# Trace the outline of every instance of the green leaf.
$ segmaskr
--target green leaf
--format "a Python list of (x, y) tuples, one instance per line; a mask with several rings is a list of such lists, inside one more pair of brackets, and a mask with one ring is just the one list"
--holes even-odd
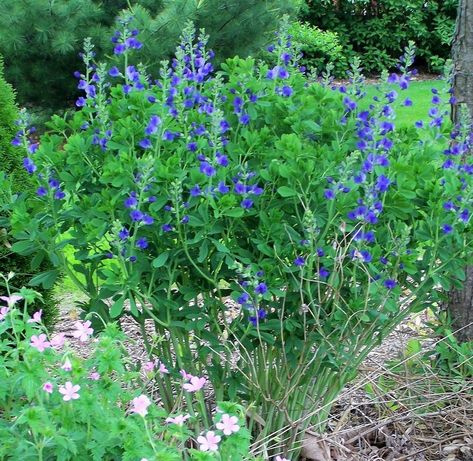
[(242, 217), (244, 213), (244, 210), (241, 208), (234, 208), (224, 212), (223, 215), (229, 217), (236, 217), (234, 218)]
[(110, 316), (113, 318), (119, 317), (123, 311), (125, 296), (123, 296), (116, 300), (110, 309)]
[(45, 289), (52, 288), (59, 275), (59, 271), (56, 269), (44, 272), (43, 272), (34, 277), (30, 280), (29, 285), (33, 286), (37, 286), (41, 285)]
[(18, 241), (20, 242), (15, 242), (12, 246), (12, 251), (19, 254), (23, 255), (27, 255), (31, 254), (37, 250), (38, 249), (37, 245), (33, 242), (29, 241)]
[(283, 197), (292, 197), (297, 196), (297, 192), (294, 190), (286, 186), (282, 186), (277, 189), (279, 194)]
[(159, 256), (152, 261), (152, 267), (157, 268), (164, 266), (167, 261), (169, 256), (169, 252), (166, 251), (166, 252), (161, 253)]

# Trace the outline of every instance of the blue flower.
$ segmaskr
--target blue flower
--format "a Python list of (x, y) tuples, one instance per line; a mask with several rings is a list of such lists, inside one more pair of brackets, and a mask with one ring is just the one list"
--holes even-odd
[(243, 113), (239, 119), (239, 120), (242, 125), (248, 125), (250, 121), (250, 117), (247, 113)]
[(255, 294), (260, 295), (264, 295), (268, 290), (267, 286), (264, 282), (260, 282), (255, 288)]
[(317, 248), (316, 252), (318, 257), (323, 257), (325, 254), (325, 250), (324, 252), (323, 248)]
[(470, 214), (469, 210), (465, 209), (463, 210), (462, 210), (459, 216), (459, 219), (465, 223), (467, 223), (469, 219), (470, 215)]
[(213, 177), (216, 173), (216, 169), (209, 163), (205, 161), (200, 163), (200, 172), (204, 174), (208, 177)]
[(37, 191), (36, 192), (38, 196), (42, 197), (47, 195), (47, 189), (45, 187), (41, 186), (37, 189)]
[(158, 126), (161, 124), (161, 120), (159, 116), (155, 115), (151, 116), (150, 120), (145, 130), (145, 134), (148, 135), (156, 134)]
[(55, 192), (54, 197), (55, 199), (60, 200), (64, 198), (65, 197), (65, 193), (59, 189)]
[(146, 249), (149, 245), (147, 239), (144, 237), (140, 237), (136, 242), (136, 246), (141, 249)]
[(346, 97), (343, 99), (343, 103), (347, 110), (350, 111), (354, 111), (357, 107), (357, 103), (349, 98), (350, 97)]
[(147, 149), (152, 147), (152, 144), (150, 140), (151, 139), (145, 138), (139, 142), (139, 146), (143, 148), (143, 149)]
[(368, 263), (372, 261), (372, 257), (368, 250), (362, 250), (360, 253), (362, 257), (364, 262)]
[(282, 87), (281, 92), (282, 96), (285, 97), (290, 97), (293, 93), (293, 89), (289, 86), (286, 85)]
[(109, 75), (112, 77), (116, 77), (120, 76), (120, 73), (119, 69), (115, 66), (109, 70)]
[(169, 232), (173, 230), (173, 228), (171, 224), (165, 224), (161, 227), (164, 233), (165, 232)]
[(136, 198), (136, 194), (132, 193), (129, 197), (124, 200), (124, 204), (125, 208), (133, 208), (137, 206), (138, 202)]
[(241, 305), (243, 305), (247, 303), (249, 299), (249, 295), (247, 293), (243, 293), (237, 298), (237, 302)]
[(114, 49), (114, 54), (119, 55), (123, 54), (126, 50), (126, 45), (122, 43), (118, 44), (117, 44)]
[(189, 217), (188, 215), (184, 215), (181, 220), (182, 225), (183, 224), (187, 224), (188, 223), (190, 218)]
[(128, 229), (124, 228), (123, 228), (118, 232), (118, 236), (120, 240), (124, 240), (128, 238), (130, 234), (129, 233)]
[(441, 227), (442, 232), (447, 235), (453, 232), (453, 227), (451, 225), (447, 224), (443, 224)]
[(37, 167), (34, 163), (30, 158), (27, 157), (23, 159), (23, 165), (26, 170), (29, 174), (33, 174), (37, 169)]
[(301, 267), (305, 264), (305, 260), (304, 257), (300, 256), (297, 256), (294, 261), (294, 265), (297, 267)]
[(325, 267), (321, 267), (319, 271), (319, 275), (321, 278), (325, 278), (329, 277), (330, 273)]
[(229, 163), (228, 158), (226, 155), (222, 154), (219, 152), (217, 152), (216, 155), (216, 160), (219, 165), (224, 167), (228, 166)]
[(137, 222), (141, 221), (143, 217), (144, 216), (142, 212), (138, 210), (134, 210), (130, 212), (130, 219), (131, 217), (132, 221)]
[(250, 198), (246, 198), (241, 201), (240, 206), (245, 209), (249, 209), (253, 206), (254, 202)]
[(86, 104), (86, 99), (83, 97), (79, 97), (76, 102), (76, 106), (79, 107), (84, 107)]
[(397, 286), (397, 282), (395, 280), (391, 279), (386, 279), (383, 284), (388, 290), (392, 290), (393, 289)]
[(386, 176), (382, 175), (380, 175), (377, 180), (376, 187), (380, 192), (386, 192), (388, 189), (391, 183), (391, 181)]
[(190, 193), (191, 196), (196, 197), (200, 195), (201, 194), (201, 190), (199, 186), (200, 185), (196, 185), (191, 188)]
[(152, 225), (154, 222), (154, 220), (150, 215), (144, 214), (142, 220), (142, 222), (146, 225)]
[(246, 187), (243, 183), (239, 182), (237, 182), (234, 187), (234, 190), (236, 194), (241, 195), (246, 193), (247, 192), (247, 188)]
[(249, 321), (255, 326), (257, 326), (258, 322), (265, 319), (267, 314), (265, 310), (263, 309), (258, 309), (257, 314), (257, 316), (251, 316), (249, 317)]
[(229, 187), (225, 185), (225, 182), (221, 181), (219, 183), (217, 188), (218, 192), (224, 194), (229, 192)]
[(324, 196), (327, 200), (331, 200), (335, 199), (335, 195), (334, 191), (330, 189), (326, 189), (324, 192)]

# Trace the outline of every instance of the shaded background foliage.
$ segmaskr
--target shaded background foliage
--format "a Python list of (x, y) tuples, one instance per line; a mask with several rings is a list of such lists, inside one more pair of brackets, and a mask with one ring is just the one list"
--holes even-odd
[[(24, 169), (22, 163), (23, 156), (11, 143), (17, 129), (15, 122), (18, 118), (18, 111), (15, 101), (15, 94), (11, 85), (6, 82), (3, 75), (3, 61), (0, 56), (0, 162), (3, 171), (7, 176), (0, 177), (0, 264), (5, 275), (13, 271), (16, 275), (11, 281), (12, 292), (27, 285), (34, 275), (47, 269), (51, 265), (44, 260), (38, 261), (34, 264), (31, 256), (23, 256), (15, 253), (11, 250), (11, 246), (15, 241), (10, 233), (10, 211), (19, 193), (25, 197), (34, 196), (34, 186), (30, 178)], [(53, 302), (51, 289), (37, 289), (43, 295), (43, 302), (38, 300), (30, 306), (32, 311), (42, 308), (44, 312), (44, 320), (49, 324), (56, 318), (57, 311)], [(0, 295), (7, 295), (7, 290), (0, 282)]]
[(185, 23), (191, 19), (198, 28), (204, 28), (212, 38), (210, 44), (216, 53), (217, 62), (236, 54), (246, 56), (258, 50), (272, 38), (272, 34), (277, 28), (281, 15), (288, 13), (294, 16), (298, 10), (299, 0), (244, 0), (236, 2), (232, 0), (167, 0), (163, 1), (141, 0), (130, 2), (123, 0), (116, 1), (106, 0), (27, 0), (20, 2), (13, 0), (3, 0), (0, 9), (0, 52), (5, 58), (7, 79), (16, 88), (20, 102), (40, 103), (49, 106), (64, 106), (64, 102), (73, 99), (76, 87), (70, 73), (81, 67), (79, 55), (86, 37), (92, 37), (98, 57), (102, 59), (112, 53), (112, 45), (109, 39), (112, 25), (119, 12), (130, 4), (133, 9), (136, 27), (140, 29), (145, 46), (139, 58), (155, 71), (161, 59), (167, 59), (171, 56)]
[(337, 32), (341, 44), (347, 57), (360, 55), (365, 72), (379, 72), (386, 68), (391, 68), (401, 54), (403, 48), (411, 39), (416, 43), (417, 49), (418, 64), (425, 64), (431, 71), (440, 71), (446, 59), (450, 58), (450, 53), (458, 2), (453, 0), (307, 0), (303, 15), (303, 18), (311, 24), (326, 30)]

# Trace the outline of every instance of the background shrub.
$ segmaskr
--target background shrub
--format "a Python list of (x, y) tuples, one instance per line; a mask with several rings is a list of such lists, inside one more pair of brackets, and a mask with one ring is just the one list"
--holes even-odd
[(303, 18), (310, 23), (323, 29), (337, 32), (345, 54), (349, 57), (357, 54), (361, 56), (363, 68), (368, 72), (378, 72), (394, 66), (404, 47), (411, 40), (415, 41), (417, 48), (417, 57), (433, 71), (441, 71), (445, 60), (450, 56), (451, 40), (453, 35), (457, 4), (456, 0), (380, 0), (375, 2), (367, 0), (308, 0)]
[(329, 62), (334, 65), (334, 73), (338, 75), (343, 75), (346, 71), (348, 67), (347, 59), (343, 52), (343, 48), (339, 41), (338, 36), (335, 32), (327, 31), (323, 31), (319, 28), (306, 23), (294, 22), (291, 26), (289, 31), (293, 39), (294, 43), (301, 51), (303, 55), (300, 61), (301, 65), (309, 69), (315, 69), (319, 73), (323, 71)]
[[(36, 258), (32, 269), (32, 256), (22, 256), (12, 252), (10, 248), (14, 241), (10, 233), (9, 217), (11, 208), (16, 200), (21, 201), (17, 194), (23, 194), (23, 197), (33, 195), (33, 184), (22, 165), (23, 156), (16, 148), (11, 145), (11, 141), (14, 137), (17, 129), (15, 122), (18, 118), (18, 112), (15, 102), (15, 95), (13, 89), (5, 80), (3, 76), (3, 62), (0, 58), (0, 163), (2, 170), (0, 181), (0, 264), (4, 273), (12, 272), (16, 274), (11, 283), (13, 289), (18, 289), (27, 284), (36, 273), (46, 270), (49, 264)], [(32, 310), (43, 309), (45, 321), (49, 324), (55, 319), (57, 310), (54, 303), (51, 289), (40, 289), (44, 301), (38, 300), (30, 306)], [(0, 282), (0, 295), (6, 295), (6, 290)]]

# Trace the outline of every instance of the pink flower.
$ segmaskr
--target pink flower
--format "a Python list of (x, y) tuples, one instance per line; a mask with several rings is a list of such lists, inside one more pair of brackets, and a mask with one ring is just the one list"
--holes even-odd
[(66, 401), (74, 400), (79, 398), (80, 397), (78, 393), (77, 393), (80, 389), (80, 385), (74, 385), (69, 381), (65, 383), (65, 385), (60, 387), (59, 390), (60, 393), (63, 394), (63, 400)]
[(83, 342), (87, 341), (90, 335), (92, 335), (94, 330), (90, 327), (91, 323), (90, 321), (82, 322), (79, 321), (75, 323), (75, 325), (76, 331), (72, 332), (74, 337), (79, 339), (79, 341)]
[(27, 323), (41, 323), (42, 313), (42, 309), (40, 309), (40, 310), (34, 313), (32, 318), (28, 319)]
[(181, 426), (182, 426), (185, 421), (190, 418), (190, 415), (188, 414), (186, 415), (178, 415), (175, 417), (169, 417), (165, 420), (167, 423), (174, 424)]
[(53, 392), (53, 384), (50, 382), (46, 382), (43, 386), (44, 387), (42, 389), (46, 392), (50, 394)]
[(99, 380), (101, 375), (97, 372), (91, 372), (89, 375), (89, 379), (96, 381)]
[(179, 372), (183, 378), (185, 381), (186, 379), (186, 381), (191, 379), (192, 377), (192, 375), (188, 373), (184, 370), (180, 370)]
[(33, 335), (30, 340), (30, 345), (35, 348), (40, 352), (43, 352), (46, 348), (50, 347), (50, 343), (47, 340), (47, 336), (44, 334), (40, 334), (39, 336)]
[(147, 373), (151, 373), (153, 371), (154, 367), (154, 362), (150, 361), (147, 361), (143, 366), (143, 370)]
[(132, 413), (136, 413), (144, 417), (148, 414), (147, 408), (152, 403), (146, 395), (140, 395), (132, 400), (132, 405), (134, 406), (130, 409)]
[(0, 299), (7, 302), (9, 308), (13, 307), (16, 302), (24, 298), (21, 297), (23, 296), (16, 295), (13, 295), (9, 296), (0, 296)]
[(158, 367), (158, 371), (162, 374), (168, 374), (169, 372), (165, 365), (161, 362), (158, 360), (156, 360), (156, 366)]
[(214, 431), (208, 431), (206, 435), (204, 436), (198, 436), (197, 441), (200, 445), (200, 450), (203, 451), (217, 451), (218, 449), (218, 443), (220, 442), (221, 438), (220, 436), (216, 435), (215, 435)]
[(184, 389), (189, 392), (194, 392), (198, 391), (203, 388), (207, 380), (203, 377), (200, 378), (193, 375), (190, 379), (190, 383), (185, 383), (183, 386)]
[(66, 358), (65, 362), (64, 363), (61, 367), (63, 370), (68, 371), (68, 372), (72, 370), (72, 365), (69, 359), (70, 358)]
[(4, 320), (4, 319), (9, 311), (10, 310), (9, 307), (4, 306), (0, 308), (0, 321)]
[(224, 414), (221, 419), (219, 423), (216, 424), (217, 429), (222, 430), (224, 434), (228, 436), (239, 431), (240, 427), (237, 423), (238, 423), (238, 418), (235, 416), (231, 416), (227, 414)]
[(50, 342), (51, 346), (59, 349), (60, 348), (64, 345), (65, 341), (65, 334), (63, 333), (58, 333), (52, 337)]
[(275, 461), (290, 461), (289, 459), (285, 458), (282, 457), (278, 455), (278, 457), (277, 455)]

